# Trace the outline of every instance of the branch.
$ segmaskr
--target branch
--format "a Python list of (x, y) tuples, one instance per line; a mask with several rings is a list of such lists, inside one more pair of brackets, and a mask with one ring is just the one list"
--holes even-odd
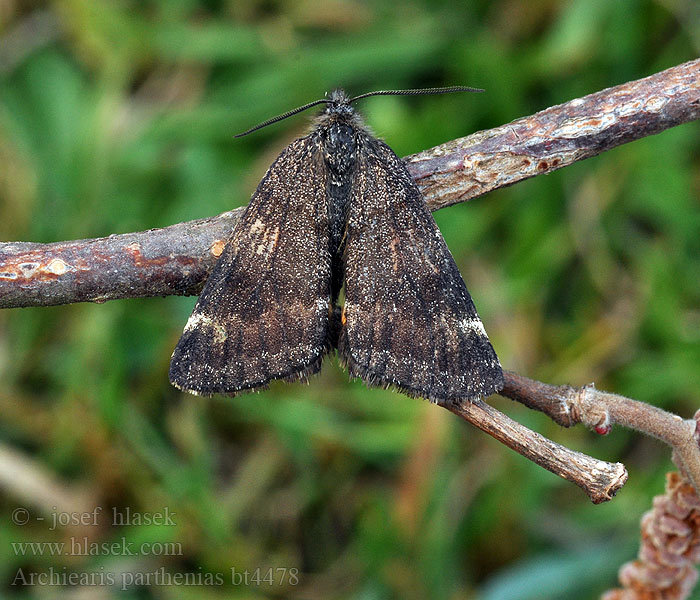
[(177, 295), (197, 295), (222, 251), (233, 227), (244, 210), (240, 208), (214, 217), (182, 223), (164, 228), (92, 239), (43, 244), (24, 242), (0, 243), (0, 308), (55, 305), (86, 301), (101, 302), (112, 299)]
[[(640, 80), (611, 88), (553, 107), (503, 126), (453, 141), (406, 158), (407, 167), (421, 188), (429, 207), (434, 210), (469, 199), (534, 176), (550, 172), (617, 146), (699, 118), (700, 114), (700, 60), (694, 60)], [(242, 211), (238, 209), (218, 216), (142, 232), (110, 236), (106, 238), (44, 244), (17, 242), (0, 244), (0, 308), (53, 305), (84, 301), (101, 301), (120, 298), (197, 294)]]
[(624, 144), (700, 118), (700, 58), (642, 79), (617, 86), (556, 106), (497, 128), (473, 134), (408, 157), (408, 169), (421, 188), (429, 206), (435, 210), (482, 195), (490, 191), (511, 185), (525, 179), (550, 172)]

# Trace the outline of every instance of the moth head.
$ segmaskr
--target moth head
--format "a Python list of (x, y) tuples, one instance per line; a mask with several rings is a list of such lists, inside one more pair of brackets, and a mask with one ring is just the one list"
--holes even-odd
[(327, 106), (324, 112), (329, 115), (336, 115), (345, 117), (349, 117), (354, 113), (354, 109), (350, 106), (351, 100), (342, 88), (338, 88), (326, 94), (326, 100)]
[(327, 104), (340, 105), (347, 105), (351, 102), (350, 98), (342, 88), (337, 88), (332, 91), (325, 94)]

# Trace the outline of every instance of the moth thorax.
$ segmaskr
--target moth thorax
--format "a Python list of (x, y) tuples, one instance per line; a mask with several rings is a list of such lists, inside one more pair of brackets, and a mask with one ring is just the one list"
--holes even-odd
[(355, 129), (349, 124), (345, 122), (334, 120), (329, 124), (325, 133), (324, 146), (325, 158), (330, 170), (340, 173), (345, 173), (350, 171), (355, 161), (357, 142)]

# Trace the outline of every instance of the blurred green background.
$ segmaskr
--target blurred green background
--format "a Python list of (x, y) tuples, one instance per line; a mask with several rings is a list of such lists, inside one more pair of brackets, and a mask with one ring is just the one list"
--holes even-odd
[[(520, 422), (569, 447), (628, 466), (631, 480), (611, 503), (594, 507), (578, 488), (544, 471), (435, 405), (351, 381), (332, 358), (309, 384), (273, 384), (267, 392), (235, 398), (203, 399), (181, 394), (167, 383), (169, 357), (196, 299), (172, 297), (0, 311), (0, 598), (132, 598), (477, 599), (591, 598), (615, 584), (617, 567), (637, 554), (639, 518), (663, 488), (671, 453), (658, 442), (617, 428), (604, 439), (580, 427), (569, 431), (501, 397), (490, 401)], [(360, 107), (370, 126), (403, 156), (692, 59), (700, 48), (700, 12), (694, 0), (647, 2), (627, 0), (428, 2), (170, 0), (130, 1), (65, 0), (52, 2), (0, 1), (0, 239), (49, 242), (142, 230), (206, 216), (244, 205), (276, 153), (309, 126), (306, 114), (237, 141), (232, 135), (342, 85), (353, 94), (379, 89), (462, 84), (486, 88), (486, 94), (367, 99)], [(700, 405), (700, 139), (694, 123), (435, 214), (504, 366), (549, 383), (595, 384), (690, 417)], [(68, 578), (96, 572), (93, 586), (18, 585), (37, 572)], [(163, 514), (166, 523), (112, 525), (112, 510)], [(98, 508), (98, 520), (53, 526), (53, 519)]]

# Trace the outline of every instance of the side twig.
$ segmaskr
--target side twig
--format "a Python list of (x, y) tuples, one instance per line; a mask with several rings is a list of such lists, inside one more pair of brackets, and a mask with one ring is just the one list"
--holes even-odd
[(450, 411), (471, 423), (510, 448), (551, 472), (581, 487), (593, 502), (597, 504), (610, 500), (625, 483), (628, 476), (626, 469), (621, 463), (612, 463), (601, 461), (560, 445), (523, 426), (481, 400), (477, 400), (460, 406), (446, 406)]
[(504, 371), (505, 386), (500, 394), (524, 404), (528, 407), (543, 412), (562, 426), (569, 427), (581, 422), (601, 434), (608, 434), (616, 423), (662, 440), (672, 448), (674, 461), (697, 490), (700, 490), (700, 453), (698, 445), (698, 425), (695, 419), (684, 420), (680, 417), (652, 405), (595, 389), (592, 383), (579, 389), (567, 385), (554, 386), (529, 379), (510, 371)]

